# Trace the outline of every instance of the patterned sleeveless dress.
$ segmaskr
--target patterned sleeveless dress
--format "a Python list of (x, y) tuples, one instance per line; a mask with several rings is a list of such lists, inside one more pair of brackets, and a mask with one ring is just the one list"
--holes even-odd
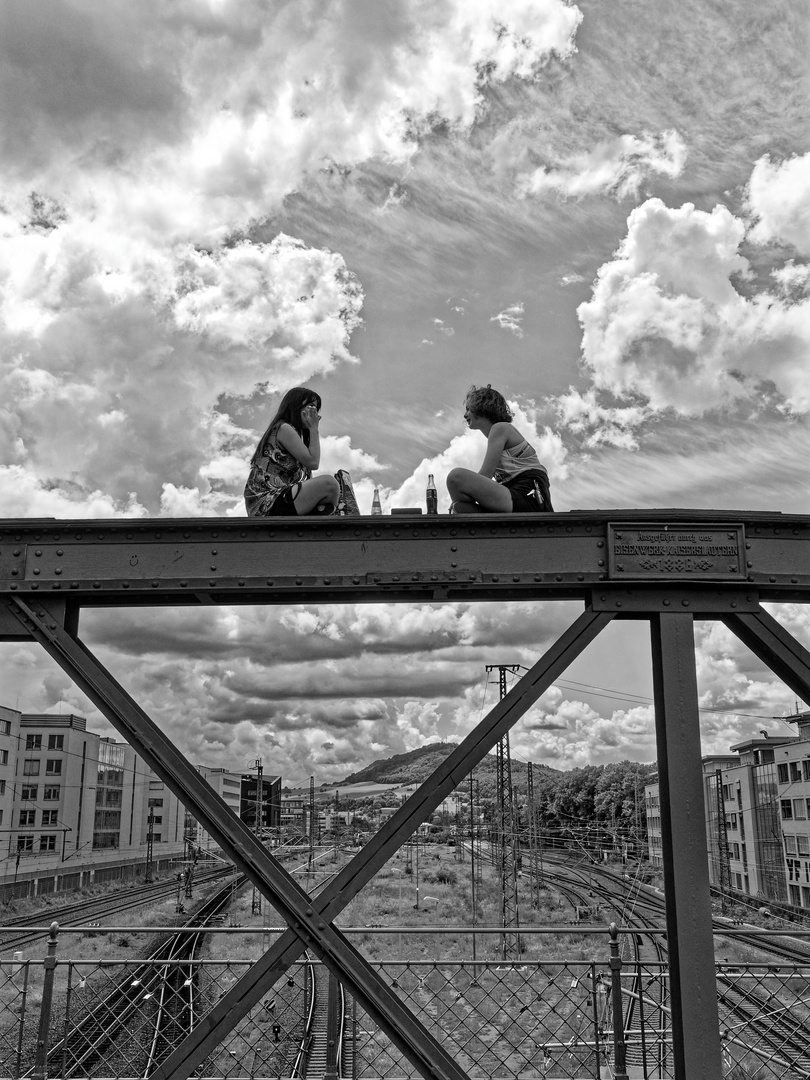
[(266, 439), (264, 446), (252, 464), (244, 491), (244, 496), (248, 517), (262, 517), (271, 515), (274, 503), (284, 492), (296, 487), (303, 481), (311, 477), (311, 471), (307, 469), (281, 446), (277, 438), (277, 432), (272, 432)]

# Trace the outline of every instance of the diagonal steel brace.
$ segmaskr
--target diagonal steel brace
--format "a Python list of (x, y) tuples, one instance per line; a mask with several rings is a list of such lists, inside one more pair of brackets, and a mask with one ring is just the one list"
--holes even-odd
[(768, 612), (761, 608), (756, 613), (723, 614), (722, 620), (737, 637), (806, 703), (810, 704), (810, 653)]
[(424, 1076), (438, 1080), (462, 1080), (465, 1074), (331, 921), (430, 813), (609, 621), (613, 615), (586, 611), (579, 619), (387, 824), (379, 834), (317, 899), (310, 898), (214, 792), (160, 730), (82, 643), (65, 632), (42, 604), (31, 606), (16, 596), (5, 603), (27, 630), (76, 682), (132, 746), (177, 795), (285, 918), (290, 927), (267, 953), (244, 975), (194, 1033), (185, 1039), (155, 1075), (180, 1079), (189, 1075), (307, 947), (312, 948), (332, 973), (339, 977), (375, 1021)]

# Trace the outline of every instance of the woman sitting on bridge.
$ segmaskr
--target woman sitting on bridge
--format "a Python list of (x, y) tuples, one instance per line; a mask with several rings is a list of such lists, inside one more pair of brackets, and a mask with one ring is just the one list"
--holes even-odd
[(447, 486), (452, 502), (452, 513), (519, 513), (552, 511), (548, 473), (539, 461), (535, 450), (512, 424), (513, 415), (502, 395), (488, 385), (484, 387), (472, 386), (465, 400), (465, 419), (472, 430), (480, 430), (488, 439), (484, 460), (478, 472), (463, 468), (454, 468), (447, 476)]
[(243, 496), (249, 517), (286, 516), (335, 513), (340, 491), (338, 481), (331, 475), (311, 476), (320, 463), (319, 429), (321, 402), (320, 395), (306, 388), (296, 386), (285, 394), (276, 413), (260, 440), (251, 461), (251, 467)]

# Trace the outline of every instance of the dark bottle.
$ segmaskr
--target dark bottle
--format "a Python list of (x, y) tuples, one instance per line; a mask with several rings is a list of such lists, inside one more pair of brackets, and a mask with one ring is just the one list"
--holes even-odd
[(374, 492), (371, 513), (373, 516), (382, 515), (382, 510), (379, 492), (379, 488), (375, 487)]
[(426, 492), (426, 506), (427, 514), (438, 514), (438, 498), (437, 491), (434, 480), (433, 474), (429, 474)]

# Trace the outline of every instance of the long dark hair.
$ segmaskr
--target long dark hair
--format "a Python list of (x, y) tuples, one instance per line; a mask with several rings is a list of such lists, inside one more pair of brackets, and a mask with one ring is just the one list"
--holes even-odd
[(465, 400), (465, 407), (477, 415), (490, 420), (494, 423), (501, 422), (509, 422), (513, 419), (513, 415), (502, 395), (488, 384), (486, 387), (474, 385), (470, 387)]
[(317, 409), (321, 410), (321, 397), (316, 392), (304, 387), (294, 387), (285, 393), (274, 416), (260, 439), (255, 452), (251, 460), (251, 464), (255, 464), (260, 457), (266, 444), (268, 437), (282, 425), (286, 423), (293, 427), (303, 440), (304, 444), (308, 447), (310, 442), (310, 431), (301, 424), (301, 410), (309, 404), (315, 404)]

